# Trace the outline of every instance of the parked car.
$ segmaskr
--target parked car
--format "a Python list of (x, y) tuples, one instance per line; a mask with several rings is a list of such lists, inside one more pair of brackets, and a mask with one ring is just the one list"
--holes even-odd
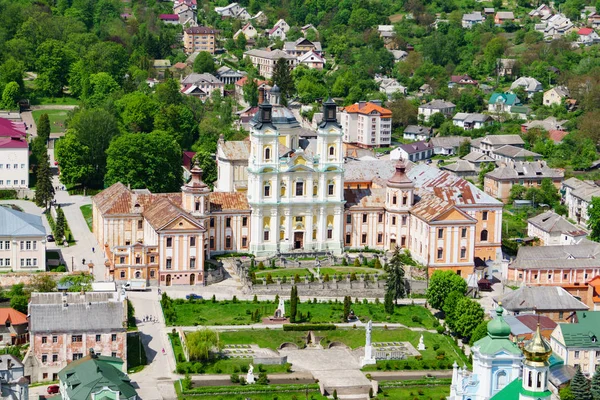
[(54, 235), (47, 235), (47, 241), (50, 242), (54, 242), (55, 240), (53, 236)]
[(47, 393), (50, 394), (55, 394), (59, 393), (60, 389), (58, 385), (52, 385), (47, 388)]
[(199, 299), (203, 299), (204, 298), (200, 295), (192, 293), (192, 294), (185, 295), (187, 300), (193, 299), (195, 300)]

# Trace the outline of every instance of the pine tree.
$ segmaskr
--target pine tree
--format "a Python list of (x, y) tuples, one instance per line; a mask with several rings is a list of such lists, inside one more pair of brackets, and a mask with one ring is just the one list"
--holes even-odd
[(290, 301), (290, 322), (295, 324), (296, 320), (297, 308), (297, 287), (293, 286), (291, 290)]
[(580, 368), (578, 367), (576, 372), (574, 376), (571, 381), (570, 388), (573, 395), (575, 399), (580, 400), (591, 400), (590, 383), (586, 377), (582, 373)]
[(350, 313), (351, 301), (351, 300), (350, 296), (346, 296), (344, 297), (343, 314), (343, 318), (344, 322), (347, 322), (348, 317)]
[(287, 105), (287, 97), (293, 94), (294, 87), (294, 83), (290, 72), (290, 68), (285, 58), (281, 58), (277, 60), (274, 68), (272, 78), (274, 83), (280, 88), (281, 96), (281, 101), (280, 99), (282, 105)]
[(596, 368), (595, 374), (593, 376), (591, 382), (591, 392), (593, 400), (600, 400), (600, 364), (598, 364)]
[(402, 264), (400, 252), (398, 247), (396, 247), (393, 255), (390, 261), (386, 266), (388, 274), (386, 285), (386, 291), (390, 293), (392, 297), (397, 305), (397, 299), (405, 297), (405, 284), (404, 277), (405, 273), (403, 264)]
[(385, 312), (389, 314), (393, 314), (394, 310), (393, 296), (392, 295), (389, 291), (386, 291), (384, 298), (384, 306)]
[(40, 207), (47, 209), (54, 196), (54, 190), (47, 151), (40, 154), (40, 158), (36, 173), (36, 180), (35, 203)]
[(57, 216), (54, 234), (55, 234), (55, 239), (59, 242), (57, 243), (62, 243), (64, 235), (65, 235), (65, 216), (63, 211), (61, 207), (57, 208)]
[(49, 138), (51, 131), (50, 123), (48, 114), (44, 113), (40, 115), (40, 116), (37, 123), (37, 133), (39, 137), (43, 138), (44, 142), (46, 143), (49, 139)]

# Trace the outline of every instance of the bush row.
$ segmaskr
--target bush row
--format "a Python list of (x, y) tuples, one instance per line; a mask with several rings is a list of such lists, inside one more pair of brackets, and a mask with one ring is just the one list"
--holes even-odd
[(318, 390), (319, 386), (318, 384), (311, 384), (307, 385), (303, 384), (287, 384), (285, 385), (256, 385), (234, 386), (225, 386), (203, 387), (194, 388), (182, 391), (185, 394), (224, 394), (263, 393), (282, 392), (299, 391), (303, 391), (307, 389), (310, 391)]
[(283, 324), (283, 331), (307, 331), (311, 330), (315, 331), (319, 331), (336, 330), (336, 325), (330, 324), (303, 324), (299, 325), (289, 324)]

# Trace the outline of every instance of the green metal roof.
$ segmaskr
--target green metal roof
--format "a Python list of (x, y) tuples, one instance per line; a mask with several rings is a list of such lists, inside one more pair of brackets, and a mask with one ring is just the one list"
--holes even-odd
[(600, 348), (600, 311), (577, 311), (576, 314), (578, 323), (563, 323), (559, 324), (563, 336), (565, 347), (585, 348)]
[(540, 398), (544, 398), (548, 397), (552, 395), (551, 391), (547, 390), (543, 392), (536, 392), (525, 390), (522, 386), (522, 378), (517, 378), (510, 383), (499, 392), (489, 400), (519, 400), (521, 394), (535, 399)]
[(497, 354), (504, 351), (508, 353), (518, 355), (522, 355), (521, 351), (516, 344), (507, 338), (493, 338), (489, 335), (485, 337), (474, 343), (474, 347), (479, 345), (479, 350), (482, 354), (491, 355)]
[(490, 98), (489, 103), (492, 104), (496, 103), (499, 98), (503, 99), (505, 104), (510, 105), (508, 106), (513, 105), (521, 103), (520, 102), (515, 94), (509, 93), (498, 93), (496, 92), (492, 94)]
[(59, 380), (66, 385), (68, 395), (71, 400), (85, 400), (91, 398), (91, 394), (100, 391), (104, 386), (118, 392), (121, 399), (130, 398), (137, 395), (137, 393), (131, 384), (128, 376), (115, 366), (122, 366), (123, 362), (120, 358), (101, 356), (91, 356), (89, 355), (69, 364), (59, 372)]

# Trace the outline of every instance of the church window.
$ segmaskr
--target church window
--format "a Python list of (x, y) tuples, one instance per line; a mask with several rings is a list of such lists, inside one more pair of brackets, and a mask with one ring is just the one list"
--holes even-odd
[(481, 231), (480, 238), (481, 241), (487, 241), (488, 239), (488, 231), (484, 229), (484, 230)]
[(537, 374), (537, 388), (541, 388), (542, 386), (542, 384), (541, 379), (542, 375), (539, 371)]
[(303, 182), (296, 182), (296, 196), (302, 196), (303, 194)]
[(264, 196), (266, 197), (270, 197), (270, 184), (267, 182), (264, 187)]
[(405, 194), (405, 196), (403, 196), (402, 203), (403, 205), (407, 205), (408, 198)]
[(395, 194), (392, 198), (392, 204), (395, 204), (393, 205), (397, 204), (397, 197)]
[(442, 259), (443, 257), (443, 248), (438, 248), (437, 251), (437, 257), (438, 259)]
[(264, 241), (268, 241), (269, 239), (269, 231), (264, 231), (263, 235), (263, 239)]
[(328, 228), (327, 231), (327, 237), (328, 239), (332, 239), (333, 237), (333, 232), (332, 228)]
[(467, 236), (467, 228), (461, 228), (461, 238), (466, 238)]
[(368, 214), (364, 213), (363, 215), (362, 213), (362, 221), (363, 223), (367, 223)]
[(532, 377), (532, 371), (529, 371), (528, 374), (528, 387), (532, 387), (533, 382)]
[(242, 217), (242, 226), (245, 227), (247, 226), (248, 221), (248, 217)]
[(347, 224), (351, 224), (352, 222), (352, 218), (351, 214), (347, 214), (346, 217), (346, 222)]
[(137, 229), (142, 229), (143, 225), (143, 220), (138, 220), (137, 225)]
[(345, 241), (348, 246), (351, 242), (351, 234), (347, 233), (345, 239), (346, 239)]
[(241, 246), (242, 248), (246, 248), (247, 246), (247, 237), (245, 236), (243, 236), (241, 242)]
[(506, 386), (507, 382), (507, 373), (504, 371), (499, 371), (496, 376), (496, 390), (500, 390), (504, 388)]
[(394, 226), (396, 225), (396, 217), (394, 216), (392, 217), (392, 221), (391, 225)]
[(227, 249), (231, 249), (231, 243), (232, 245), (231, 236), (227, 235), (229, 236), (226, 236), (225, 244), (225, 248)]
[(466, 248), (464, 247), (462, 247), (460, 251), (460, 258), (462, 259), (466, 258)]
[(226, 220), (226, 227), (229, 228), (231, 227), (231, 217), (227, 217)]
[(328, 186), (328, 195), (330, 195), (330, 196), (334, 194), (334, 184), (332, 183), (331, 182)]
[(211, 250), (214, 250), (215, 248), (215, 241), (214, 236), (211, 236), (209, 240), (209, 246)]
[(443, 239), (444, 234), (444, 230), (445, 229), (441, 228), (439, 229), (438, 230), (438, 239)]
[(330, 156), (334, 156), (335, 154), (335, 148), (332, 146), (330, 146), (329, 149), (329, 154)]
[(270, 160), (271, 156), (271, 150), (268, 146), (266, 149), (265, 147), (265, 160)]
[(379, 213), (378, 216), (378, 222), (381, 223), (383, 222), (383, 218), (384, 214), (383, 213)]
[(407, 216), (402, 216), (401, 218), (402, 222), (402, 226), (405, 226), (407, 222)]
[(404, 247), (402, 248), (406, 247), (406, 236), (402, 236), (401, 239), (401, 247)]
[(377, 243), (380, 244), (383, 242), (383, 235), (382, 233), (378, 233), (377, 236)]
[(214, 228), (215, 224), (215, 222), (214, 218), (210, 218), (210, 222), (209, 226), (212, 228)]
[(367, 234), (362, 234), (361, 240), (362, 238), (362, 242), (364, 245), (367, 241)]

